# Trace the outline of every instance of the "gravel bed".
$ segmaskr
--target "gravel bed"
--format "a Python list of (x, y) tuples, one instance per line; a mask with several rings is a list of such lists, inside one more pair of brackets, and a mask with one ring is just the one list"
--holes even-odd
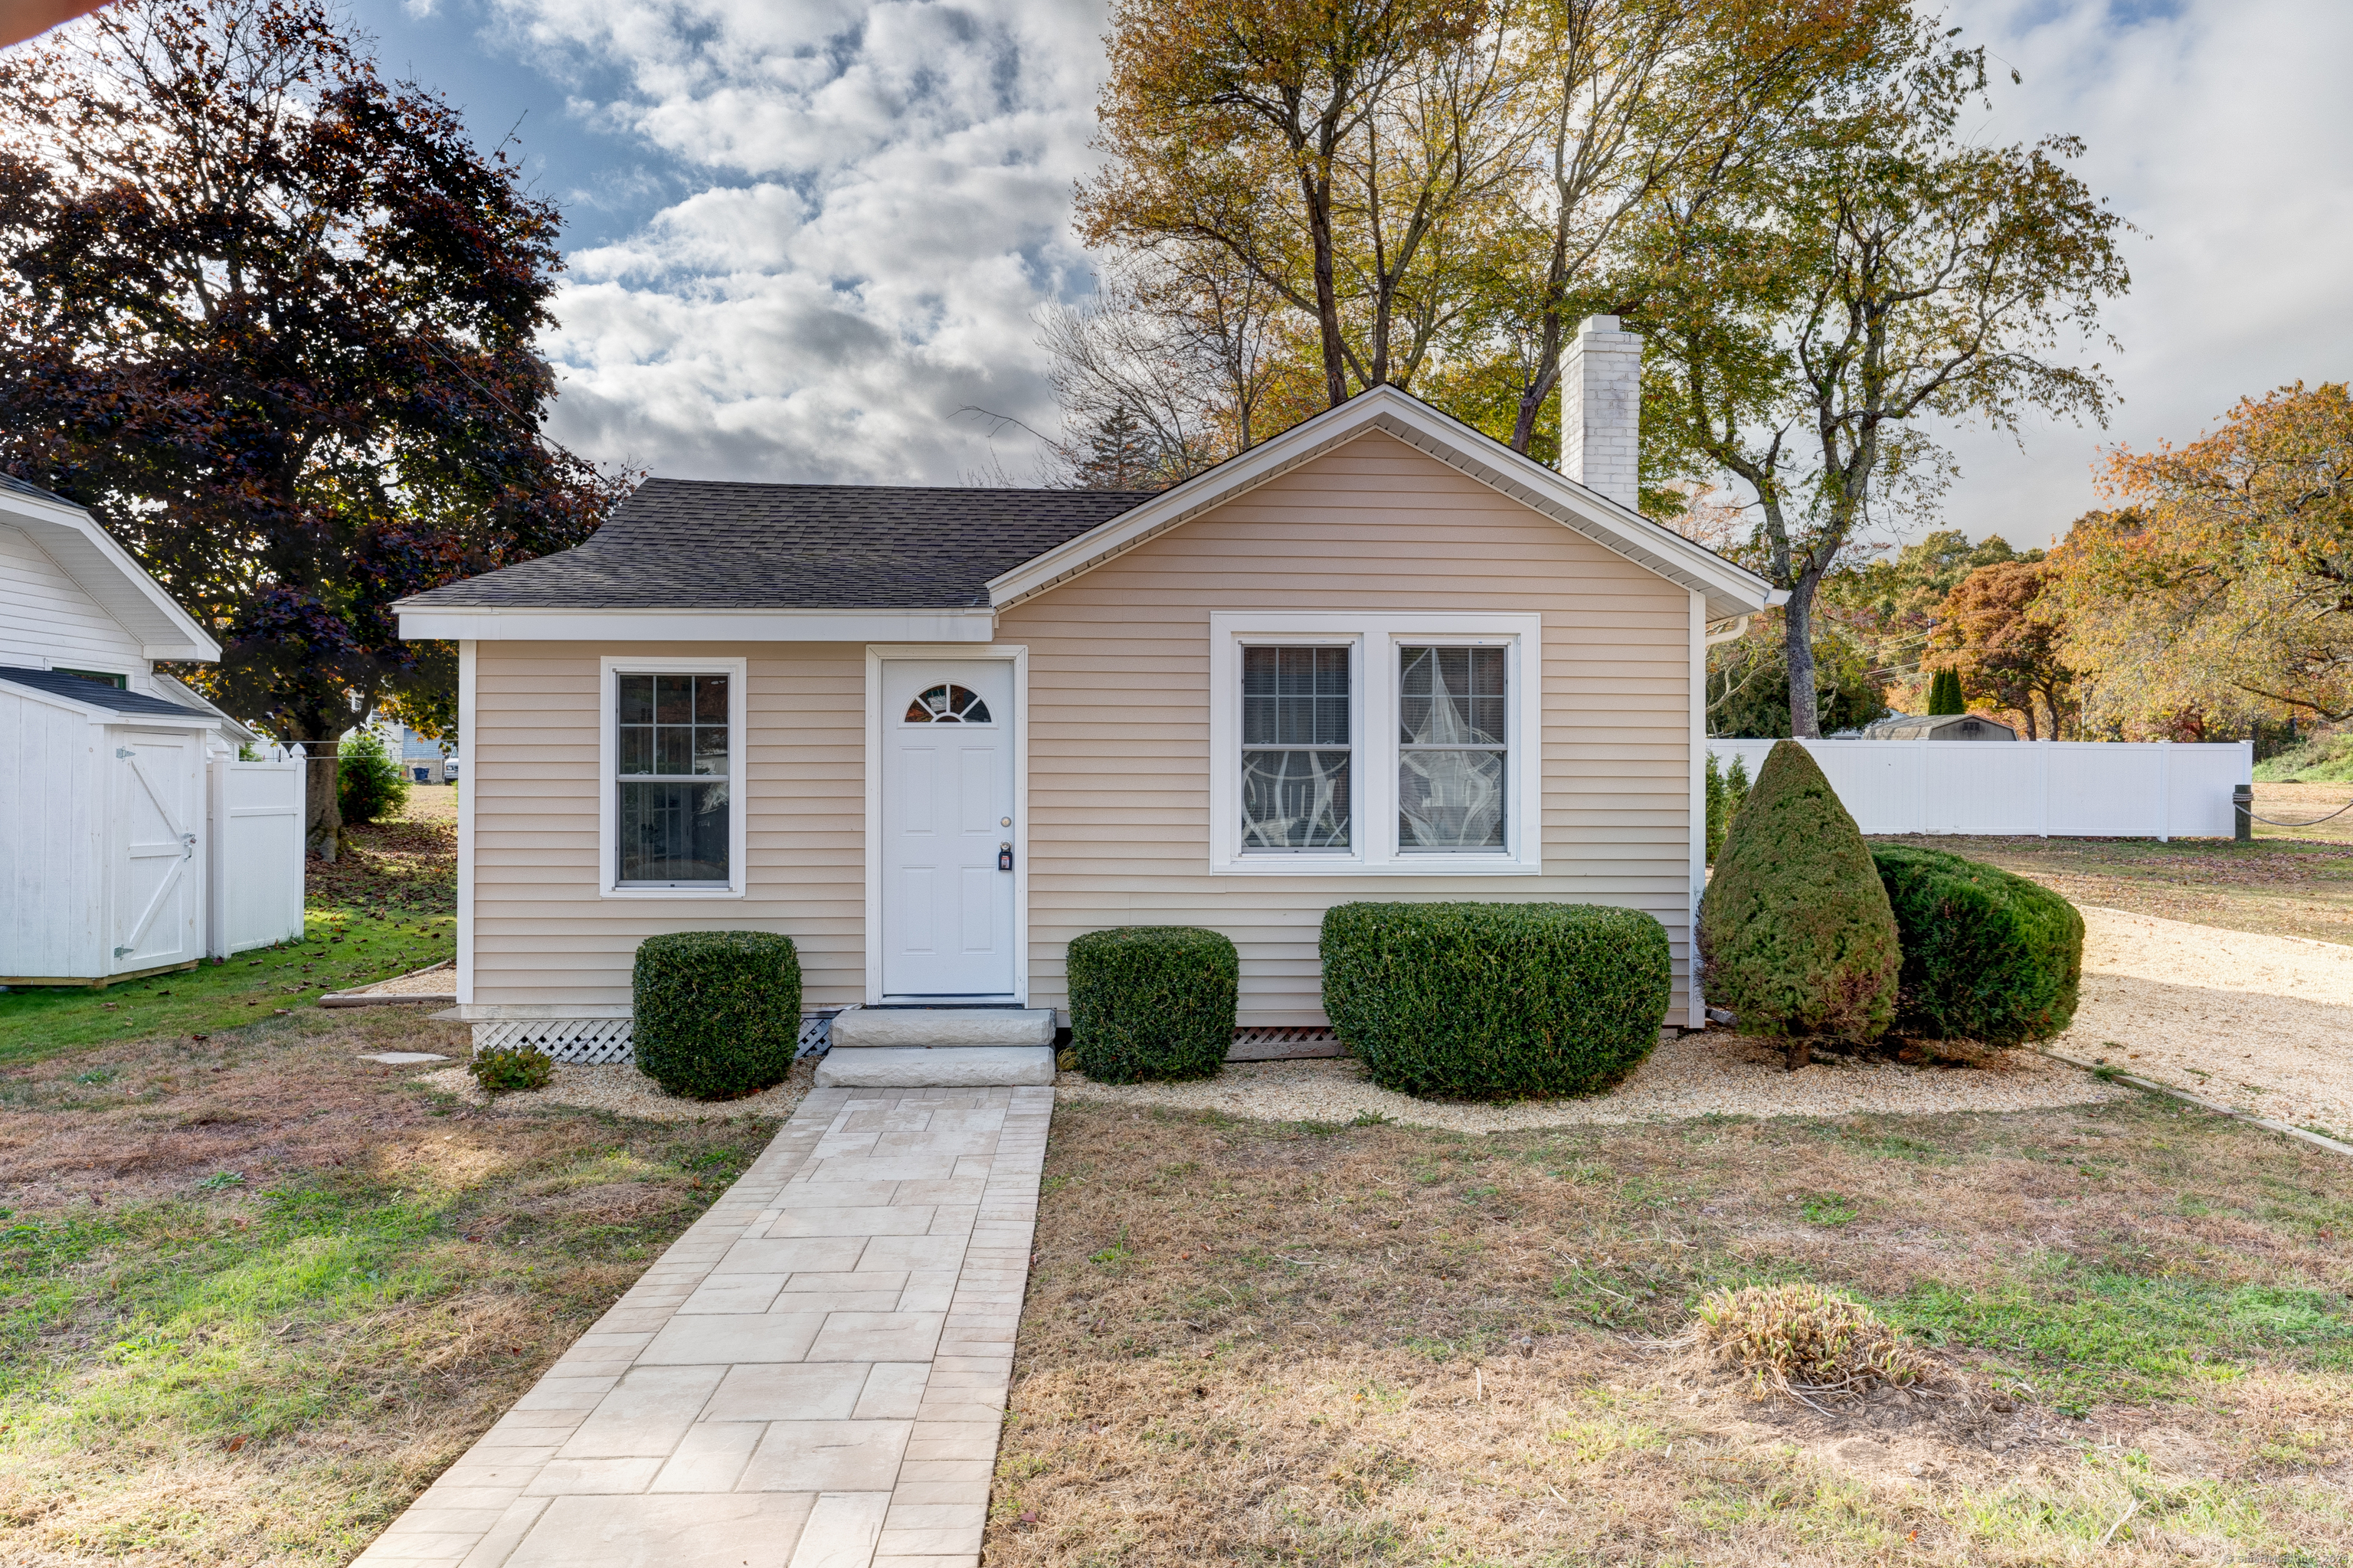
[(457, 978), (453, 962), (446, 960), (439, 964), (337, 994), (349, 995), (434, 995), (453, 994)]
[(1103, 1086), (1070, 1071), (1057, 1076), (1057, 1098), (1166, 1106), (1266, 1120), (1347, 1122), (1368, 1113), (1392, 1120), (1464, 1132), (1493, 1132), (1585, 1123), (1619, 1123), (1718, 1115), (1759, 1117), (2016, 1111), (2103, 1101), (2136, 1093), (2027, 1050), (1994, 1054), (1985, 1066), (1915, 1066), (1886, 1061), (1829, 1057), (1790, 1074), (1778, 1044), (1713, 1030), (1666, 1042), (1615, 1091), (1590, 1098), (1503, 1106), (1426, 1101), (1383, 1089), (1366, 1080), (1361, 1064), (1347, 1058), (1228, 1065), (1217, 1078), (1180, 1084)]
[(641, 1119), (681, 1121), (744, 1117), (788, 1118), (813, 1086), (814, 1057), (797, 1061), (785, 1081), (759, 1094), (731, 1101), (707, 1102), (673, 1097), (632, 1065), (555, 1065), (554, 1081), (543, 1090), (511, 1092), (491, 1097), (481, 1091), (466, 1066), (448, 1067), (418, 1075), (417, 1083), (461, 1097), (477, 1106), (492, 1106), (502, 1110), (524, 1110), (551, 1106), (598, 1110)]
[(2072, 1030), (2052, 1042), (2053, 1048), (2086, 1060), (2106, 1063), (2266, 1118), (2345, 1139), (2353, 1133), (2353, 947), (2311, 939), (2243, 932), (2086, 906), (2085, 972), (2082, 1001)]

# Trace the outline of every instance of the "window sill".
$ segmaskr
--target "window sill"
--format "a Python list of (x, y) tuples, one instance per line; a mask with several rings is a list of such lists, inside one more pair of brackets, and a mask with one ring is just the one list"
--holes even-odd
[(1541, 875), (1542, 863), (1489, 856), (1419, 856), (1383, 862), (1254, 856), (1210, 864), (1211, 874), (1378, 877)]
[(713, 899), (740, 898), (745, 895), (742, 887), (711, 886), (652, 887), (623, 886), (599, 889), (599, 897), (627, 899)]

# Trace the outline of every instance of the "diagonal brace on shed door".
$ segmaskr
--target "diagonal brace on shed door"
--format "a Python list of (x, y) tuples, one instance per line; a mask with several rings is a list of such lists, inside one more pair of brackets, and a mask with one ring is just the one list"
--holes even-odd
[(146, 770), (135, 751), (118, 747), (117, 757), (129, 762), (132, 773), (166, 827), (180, 841), (183, 853), (160, 882), (124, 944), (114, 948), (117, 959), (137, 950), (171, 892), (185, 874), (186, 863), (193, 856), (195, 836), (182, 825)]

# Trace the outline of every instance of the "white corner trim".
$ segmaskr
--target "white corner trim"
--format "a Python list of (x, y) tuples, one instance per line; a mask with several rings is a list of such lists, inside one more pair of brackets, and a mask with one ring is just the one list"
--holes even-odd
[[(1210, 617), (1210, 873), (1250, 876), (1377, 875), (1387, 876), (1529, 875), (1541, 874), (1543, 776), (1542, 617), (1535, 613), (1213, 612)], [(1509, 652), (1509, 808), (1506, 852), (1498, 854), (1408, 853), (1398, 843), (1395, 732), (1397, 727), (1396, 646), (1427, 640), (1507, 645)], [(1284, 642), (1349, 646), (1351, 652), (1354, 847), (1347, 853), (1243, 853), (1240, 846), (1240, 649)]]
[[(690, 901), (744, 897), (745, 893), (748, 803), (746, 789), (748, 738), (746, 725), (748, 662), (745, 657), (603, 657), (599, 659), (598, 764), (598, 838), (597, 892), (600, 899)], [(729, 679), (729, 882), (725, 886), (627, 887), (617, 885), (617, 676), (625, 673), (726, 674)]]
[(458, 922), (457, 944), (458, 1001), (461, 1005), (473, 1002), (476, 970), (475, 948), (475, 896), (476, 800), (480, 770), (475, 739), (478, 683), (478, 650), (473, 641), (461, 641), (459, 649), (459, 753), (463, 764), (459, 788)]
[(145, 606), (180, 640), (174, 641), (141, 635), (141, 628), (123, 627), (141, 641), (142, 658), (217, 662), (221, 651), (218, 642), (149, 575), (85, 508), (59, 498), (45, 499), (0, 489), (0, 516), (24, 531), (31, 542), (121, 625), (121, 620), (84, 576), (93, 568), (104, 568), (130, 586)]
[(1392, 387), (1368, 390), (1063, 544), (988, 581), (992, 602), (1001, 610), (1072, 578), (1153, 537), (1362, 435), (1377, 430), (1396, 438), (1657, 575), (1707, 595), (1715, 614), (1727, 617), (1778, 603), (1777, 591), (1756, 575)]
[(934, 644), (870, 644), (865, 660), (865, 741), (863, 775), (864, 916), (862, 926), (866, 1004), (883, 1000), (882, 931), (882, 832), (883, 664), (893, 660), (999, 659), (1011, 663), (1014, 693), (1012, 727), (1014, 769), (1011, 837), (1016, 855), (1012, 944), (1015, 957), (1015, 1005), (1027, 1007), (1030, 991), (1029, 914), (1029, 842), (1028, 837), (1029, 705), (1028, 645), (992, 643), (945, 648)]
[(1706, 867), (1707, 805), (1704, 773), (1706, 759), (1706, 650), (1712, 641), (1707, 631), (1707, 607), (1704, 596), (1694, 590), (1691, 596), (1691, 628), (1689, 699), (1691, 714), (1689, 857), (1691, 884), (1686, 936), (1688, 969), (1686, 1028), (1702, 1029), (1706, 1024), (1697, 934), (1699, 905), (1705, 887)]
[(875, 640), (987, 642), (994, 635), (994, 611), (987, 609), (534, 609), (407, 610), (396, 608), (403, 640), (577, 641), (606, 642), (867, 641)]

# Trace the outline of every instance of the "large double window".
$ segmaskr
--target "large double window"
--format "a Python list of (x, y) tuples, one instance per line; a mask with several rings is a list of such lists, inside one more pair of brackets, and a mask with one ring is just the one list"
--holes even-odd
[(632, 667), (607, 661), (605, 687), (607, 719), (603, 819), (607, 893), (666, 895), (733, 893), (741, 890), (742, 668), (739, 661), (691, 662), (676, 668)]
[(1238, 871), (1527, 871), (1539, 865), (1535, 793), (1537, 618), (1532, 616), (1369, 617), (1222, 614), (1213, 616), (1213, 868)]

